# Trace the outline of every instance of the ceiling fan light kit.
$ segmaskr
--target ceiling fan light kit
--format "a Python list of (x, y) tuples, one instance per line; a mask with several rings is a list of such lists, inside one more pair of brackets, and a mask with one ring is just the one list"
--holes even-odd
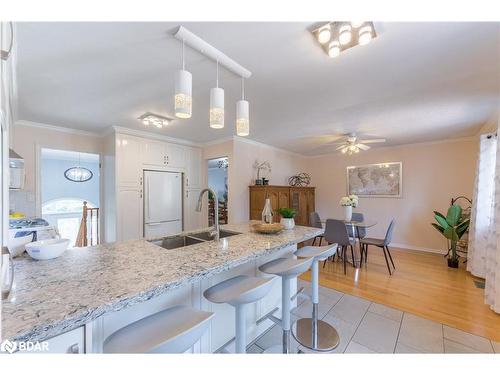
[(368, 139), (366, 140), (358, 139), (356, 133), (352, 133), (345, 135), (345, 140), (341, 142), (333, 144), (341, 144), (335, 149), (341, 151), (342, 154), (352, 155), (360, 152), (361, 151), (365, 151), (371, 148), (367, 143), (383, 143), (387, 140), (383, 139)]
[(365, 21), (342, 22), (336, 21), (332, 21), (321, 25), (313, 30), (312, 32), (318, 42), (325, 52), (332, 58), (339, 56), (341, 52), (358, 45), (362, 46), (371, 42), (377, 35), (374, 27), (373, 22)]

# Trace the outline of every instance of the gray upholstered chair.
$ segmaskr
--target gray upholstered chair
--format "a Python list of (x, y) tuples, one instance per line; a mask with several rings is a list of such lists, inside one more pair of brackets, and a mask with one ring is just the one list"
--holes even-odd
[[(356, 230), (356, 227), (352, 225), (347, 224), (348, 231), (351, 238), (353, 238), (357, 239), (359, 233), (359, 238), (363, 238), (366, 237), (366, 228), (362, 227), (358, 227)], [(361, 213), (352, 213), (352, 217), (351, 220), (354, 221), (359, 222), (363, 222), (364, 220), (364, 215)]]
[(393, 267), (395, 271), (395, 267), (388, 245), (392, 242), (392, 237), (395, 221), (393, 218), (390, 223), (386, 232), (385, 238), (381, 239), (371, 238), (363, 238), (361, 241), (361, 258), (360, 267), (363, 261), (363, 255), (364, 253), (365, 263), (367, 263), (367, 257), (368, 249), (369, 245), (373, 245), (382, 248), (384, 255), (388, 271), (391, 276), (392, 274), (388, 259), (388, 256)]
[[(355, 240), (350, 238), (345, 223), (341, 220), (331, 219), (327, 219), (325, 229), (324, 237), (326, 241), (330, 244), (337, 243), (339, 248), (341, 249), (341, 256), (343, 260), (344, 270), (344, 274), (346, 274), (346, 270), (347, 258), (346, 253), (347, 247), (350, 247), (353, 264), (355, 264), (354, 253), (353, 245), (355, 244)], [(327, 264), (325, 259), (323, 267)], [(335, 257), (332, 259), (335, 260)]]
[[(311, 212), (309, 218), (309, 222), (311, 227), (319, 228), (323, 228), (319, 214), (316, 212)], [(319, 238), (319, 246), (321, 246), (324, 235), (320, 235), (318, 236), (317, 236), (313, 239), (312, 246), (314, 246), (317, 238), (318, 240)]]

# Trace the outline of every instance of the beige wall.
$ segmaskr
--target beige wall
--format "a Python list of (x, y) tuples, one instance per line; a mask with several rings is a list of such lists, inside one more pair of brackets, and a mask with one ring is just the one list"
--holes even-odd
[(249, 219), (249, 193), (248, 186), (254, 183), (256, 176), (256, 172), (253, 166), (256, 160), (260, 162), (269, 161), (272, 168), (270, 183), (277, 185), (288, 185), (287, 181), (290, 176), (300, 172), (304, 172), (307, 160), (304, 157), (281, 150), (259, 143), (238, 138), (221, 143), (204, 147), (203, 152), (204, 165), (202, 166), (203, 170), (205, 184), (206, 186), (206, 160), (219, 157), (226, 156), (229, 158), (228, 180), (228, 216), (229, 222), (234, 223), (245, 221)]
[(25, 188), (22, 192), (11, 192), (10, 196), (10, 207), (23, 212), (29, 216), (33, 216), (37, 214), (36, 209), (36, 154), (38, 149), (44, 147), (65, 150), (77, 151), (102, 154), (102, 138), (87, 135), (61, 131), (45, 128), (23, 125), (17, 122), (13, 127), (10, 147), (23, 157), (25, 162), (25, 173), (26, 175)]
[(386, 162), (403, 162), (403, 198), (361, 198), (359, 206), (353, 211), (364, 213), (367, 220), (377, 221), (377, 225), (368, 232), (370, 236), (383, 237), (388, 224), (393, 216), (396, 220), (393, 242), (401, 246), (428, 251), (442, 251), (445, 247), (445, 240), (430, 224), (433, 220), (433, 210), (446, 211), (453, 196), (461, 195), (472, 196), (478, 145), (477, 138), (459, 141), (408, 145), (375, 149), (350, 156), (339, 154), (310, 158), (308, 164), (312, 179), (312, 185), (317, 186), (316, 206), (321, 218), (342, 218), (342, 210), (339, 204), (340, 198), (346, 194), (346, 166)]

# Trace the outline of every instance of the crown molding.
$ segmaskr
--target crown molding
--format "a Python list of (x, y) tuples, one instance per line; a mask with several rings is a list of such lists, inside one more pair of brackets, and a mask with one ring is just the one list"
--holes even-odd
[(274, 146), (260, 142), (248, 138), (244, 138), (239, 136), (234, 136), (231, 138), (235, 141), (236, 141), (249, 144), (260, 147), (264, 147), (270, 149), (280, 152), (288, 154), (292, 156), (299, 157), (305, 157), (305, 155), (297, 153), (287, 150)]
[(122, 127), (118, 126), (112, 126), (110, 131), (109, 129), (106, 133), (113, 132), (135, 136), (151, 139), (158, 140), (181, 145), (192, 146), (197, 147), (201, 147), (204, 145), (199, 143), (177, 138), (175, 138), (158, 134), (152, 133), (145, 131), (127, 128)]
[(60, 132), (70, 134), (86, 136), (93, 137), (102, 137), (102, 134), (95, 132), (86, 131), (82, 130), (52, 125), (44, 123), (37, 122), (25, 120), (16, 120), (13, 126), (24, 126)]
[(234, 140), (234, 136), (228, 136), (226, 137), (225, 137), (210, 141), (206, 142), (200, 144), (201, 147), (207, 147), (211, 146), (216, 145), (230, 141)]

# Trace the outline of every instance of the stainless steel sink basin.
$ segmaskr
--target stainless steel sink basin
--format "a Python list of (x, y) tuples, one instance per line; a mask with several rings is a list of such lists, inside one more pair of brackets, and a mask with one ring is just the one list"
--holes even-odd
[[(161, 239), (149, 241), (150, 242), (165, 249), (169, 250), (205, 242), (212, 241), (213, 239), (210, 235), (210, 231), (206, 231), (184, 236), (180, 236), (166, 237)], [(224, 238), (240, 234), (242, 233), (224, 230), (220, 230), (220, 238)]]
[(188, 236), (176, 236), (174, 237), (169, 237), (158, 240), (150, 241), (149, 242), (166, 249), (174, 249), (191, 245), (203, 242), (206, 242), (202, 240)]
[[(214, 239), (210, 236), (210, 231), (205, 231), (203, 232), (195, 233), (188, 235), (191, 237), (204, 240), (205, 241), (209, 241)], [(224, 238), (236, 235), (241, 234), (240, 232), (236, 232), (224, 230), (220, 230), (219, 234), (219, 238)]]

